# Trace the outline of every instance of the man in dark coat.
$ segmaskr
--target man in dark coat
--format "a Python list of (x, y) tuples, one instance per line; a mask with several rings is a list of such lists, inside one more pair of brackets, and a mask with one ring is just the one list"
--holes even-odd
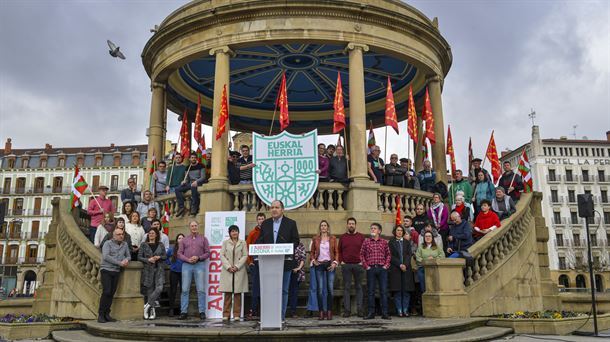
[[(274, 200), (271, 204), (271, 218), (265, 220), (261, 225), (261, 231), (260, 236), (255, 243), (260, 244), (274, 244), (293, 243), (295, 250), (300, 241), (299, 234), (296, 222), (284, 216), (284, 204), (279, 200)], [(286, 255), (284, 263), (282, 290), (282, 320), (285, 320), (285, 315), (287, 306), (290, 280), (292, 269), (296, 268), (296, 264), (293, 255)]]
[(506, 189), (506, 193), (512, 198), (515, 203), (520, 199), (521, 192), (523, 191), (524, 187), (521, 176), (519, 174), (515, 174), (512, 169), (509, 161), (505, 161), (503, 164), (504, 171), (499, 181), (498, 185)]
[(410, 234), (405, 234), (405, 229), (400, 225), (394, 228), (393, 232), (394, 238), (389, 240), (389, 248), (391, 256), (390, 267), (388, 271), (389, 279), (388, 287), (390, 292), (393, 294), (398, 317), (409, 317), (409, 311), (410, 293), (415, 290), (413, 271), (411, 265), (411, 261), (413, 254), (411, 249)]

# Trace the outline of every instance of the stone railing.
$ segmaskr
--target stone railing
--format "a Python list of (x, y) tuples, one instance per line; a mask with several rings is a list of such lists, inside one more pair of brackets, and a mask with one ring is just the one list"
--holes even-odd
[(425, 208), (428, 208), (432, 200), (432, 193), (418, 190), (389, 186), (380, 186), (377, 195), (378, 210), (381, 212), (395, 214), (397, 210), (397, 199), (400, 195), (400, 209), (402, 214), (414, 216), (415, 214), (415, 208), (417, 204), (423, 204)]
[[(167, 204), (170, 213), (170, 217), (174, 217), (178, 210), (178, 203), (175, 194), (170, 194), (166, 195), (160, 196), (155, 200), (159, 203), (159, 207), (162, 212), (160, 215), (162, 217), (165, 206)], [(191, 200), (191, 195), (190, 191), (185, 193), (185, 211), (187, 215), (190, 210)]]
[[(348, 187), (340, 183), (318, 183), (318, 189), (310, 199), (302, 206), (296, 210), (316, 210), (339, 211), (346, 211), (346, 205), (345, 200), (348, 193)], [(257, 195), (252, 184), (245, 185), (233, 185), (228, 188), (232, 199), (232, 210), (237, 211), (256, 212), (269, 210), (269, 206), (262, 201)]]
[(532, 216), (530, 208), (530, 203), (533, 197), (528, 194), (523, 194), (522, 199), (518, 202), (516, 213), (502, 222), (502, 227), (488, 234), (468, 249), (473, 258), (472, 265), (467, 265), (464, 283), (467, 290), (476, 283), (484, 280), (486, 275), (491, 272), (494, 268), (498, 267), (503, 260), (521, 245), (532, 220)]

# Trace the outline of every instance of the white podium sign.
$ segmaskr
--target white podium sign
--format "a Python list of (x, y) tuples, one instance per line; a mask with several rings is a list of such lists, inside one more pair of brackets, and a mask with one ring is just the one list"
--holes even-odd
[(253, 244), (249, 246), (249, 254), (258, 256), (261, 293), (261, 329), (282, 329), (282, 292), (285, 255), (293, 255), (294, 244)]

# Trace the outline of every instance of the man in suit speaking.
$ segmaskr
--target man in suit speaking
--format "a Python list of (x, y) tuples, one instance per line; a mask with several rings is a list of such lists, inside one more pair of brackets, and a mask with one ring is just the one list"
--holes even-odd
[[(269, 244), (292, 243), (296, 249), (300, 241), (299, 234), (296, 222), (284, 216), (284, 204), (279, 200), (274, 200), (271, 204), (271, 217), (262, 222), (260, 236), (256, 243), (259, 244)], [(296, 265), (293, 255), (287, 255), (284, 261), (284, 265), (282, 289), (282, 321), (284, 321), (287, 306), (290, 280), (292, 270)]]

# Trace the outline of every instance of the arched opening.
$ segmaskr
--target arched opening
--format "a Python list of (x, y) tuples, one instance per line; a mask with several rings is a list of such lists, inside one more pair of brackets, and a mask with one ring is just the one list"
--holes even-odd
[(558, 280), (559, 284), (560, 285), (561, 285), (565, 288), (569, 288), (569, 277), (567, 275), (563, 274), (561, 275), (560, 275)]
[(602, 275), (597, 274), (594, 276), (595, 280), (595, 287), (597, 292), (602, 292), (604, 291), (604, 287)]
[(24, 276), (24, 280), (23, 289), (22, 293), (27, 296), (28, 295), (33, 295), (34, 292), (36, 287), (36, 283), (37, 277), (35, 272), (30, 270), (25, 272)]
[(577, 275), (576, 278), (576, 287), (579, 288), (586, 288), (586, 284), (584, 275)]

